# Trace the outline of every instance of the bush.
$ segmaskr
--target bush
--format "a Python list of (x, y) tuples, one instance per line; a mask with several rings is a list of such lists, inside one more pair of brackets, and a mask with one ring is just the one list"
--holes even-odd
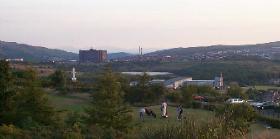
[(246, 104), (228, 104), (223, 107), (219, 108), (216, 112), (216, 116), (220, 117), (220, 118), (224, 119), (225, 125), (227, 125), (226, 128), (233, 128), (239, 131), (243, 134), (247, 133), (249, 131), (250, 123), (251, 122), (255, 119), (256, 115), (256, 114), (253, 108), (250, 106)]
[(207, 120), (207, 122), (201, 123), (194, 119), (196, 119), (196, 118), (192, 116), (188, 116), (188, 117), (182, 120), (180, 124), (167, 124), (163, 126), (155, 128), (156, 127), (151, 127), (145, 130), (140, 133), (140, 138), (147, 139), (158, 139), (156, 138), (165, 139), (189, 139), (187, 138), (196, 139), (208, 138), (215, 139), (234, 138), (238, 137), (242, 135), (239, 131), (233, 128), (225, 128), (224, 122), (223, 119), (214, 118), (212, 119)]
[(193, 101), (192, 104), (192, 108), (197, 109), (198, 109), (202, 108), (203, 104), (201, 102), (197, 101)]
[(3, 124), (5, 125), (0, 126), (0, 138), (7, 139), (15, 139), (19, 138), (20, 139), (29, 138), (27, 134), (24, 134), (26, 133), (22, 130), (18, 128), (17, 128), (13, 125), (7, 125)]
[(167, 98), (165, 99), (167, 99), (171, 102), (176, 103), (180, 103), (182, 99), (182, 95), (181, 92), (171, 92), (167, 93), (165, 97)]
[(274, 128), (276, 128), (280, 129), (280, 120), (278, 119), (273, 118), (264, 116), (258, 115), (257, 119), (263, 122), (264, 122)]

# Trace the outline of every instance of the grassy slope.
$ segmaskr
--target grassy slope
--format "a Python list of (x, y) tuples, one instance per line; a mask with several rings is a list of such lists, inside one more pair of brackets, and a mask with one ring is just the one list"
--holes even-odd
[[(53, 94), (49, 94), (48, 96), (52, 104), (59, 110), (66, 110), (79, 112), (83, 112), (83, 109), (89, 105), (89, 94), (74, 94), (66, 96), (64, 96)], [(149, 107), (157, 114), (157, 118), (155, 119), (152, 117), (145, 116), (145, 121), (143, 122), (139, 120), (138, 112), (140, 108), (141, 107), (133, 107), (133, 118), (134, 124), (141, 128), (149, 127), (153, 126), (157, 127), (168, 123), (175, 124), (179, 122), (176, 119), (176, 108), (174, 107), (169, 106), (168, 109), (168, 114), (169, 118), (165, 119), (162, 119), (158, 116), (160, 116), (160, 107), (161, 106), (158, 105), (154, 106)], [(268, 129), (263, 126), (263, 125), (254, 123), (256, 124), (252, 124), (251, 128), (251, 132), (248, 134), (248, 138), (268, 138), (271, 136), (276, 137), (280, 137), (280, 130), (278, 129)], [(194, 116), (200, 121), (206, 121), (210, 119), (210, 118), (214, 116), (214, 113), (209, 111), (204, 110), (192, 109), (184, 109), (184, 116), (186, 116), (190, 115)]]
[[(159, 105), (148, 107), (151, 109), (157, 114), (157, 118), (154, 118), (149, 116), (145, 116), (144, 119), (145, 119), (144, 122), (140, 121), (138, 113), (140, 107), (133, 107), (133, 118), (135, 123), (144, 127), (149, 126), (157, 126), (169, 123), (176, 123), (179, 121), (177, 120), (176, 119), (176, 108), (174, 107), (169, 106), (168, 109), (168, 115), (169, 117), (165, 119), (160, 118), (160, 106)], [(207, 111), (203, 110), (191, 109), (184, 109), (184, 116), (193, 115), (197, 117), (197, 120), (206, 120), (211, 117), (214, 116), (212, 112)]]
[(53, 104), (57, 109), (62, 110), (66, 110), (80, 112), (84, 111), (83, 109), (88, 106), (89, 102), (89, 96), (88, 94), (84, 94), (72, 95), (67, 96), (52, 94), (48, 94), (49, 99), (52, 105)]

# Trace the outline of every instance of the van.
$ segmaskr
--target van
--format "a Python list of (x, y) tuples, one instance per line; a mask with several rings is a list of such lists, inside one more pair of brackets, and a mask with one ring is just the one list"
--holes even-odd
[(237, 104), (244, 103), (244, 100), (243, 100), (239, 98), (232, 98), (230, 99), (229, 99), (225, 102), (232, 104)]

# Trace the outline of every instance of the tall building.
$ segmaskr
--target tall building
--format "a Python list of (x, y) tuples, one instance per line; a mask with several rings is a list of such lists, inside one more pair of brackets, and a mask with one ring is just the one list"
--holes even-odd
[(107, 59), (107, 51), (105, 50), (99, 50), (92, 49), (88, 50), (79, 50), (79, 62), (83, 63), (88, 62), (92, 62), (96, 63), (105, 62)]

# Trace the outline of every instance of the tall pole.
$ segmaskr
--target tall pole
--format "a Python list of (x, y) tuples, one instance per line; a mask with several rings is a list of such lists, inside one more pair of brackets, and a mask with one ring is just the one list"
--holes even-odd
[(138, 52), (138, 54), (141, 55), (141, 50), (139, 45)]

